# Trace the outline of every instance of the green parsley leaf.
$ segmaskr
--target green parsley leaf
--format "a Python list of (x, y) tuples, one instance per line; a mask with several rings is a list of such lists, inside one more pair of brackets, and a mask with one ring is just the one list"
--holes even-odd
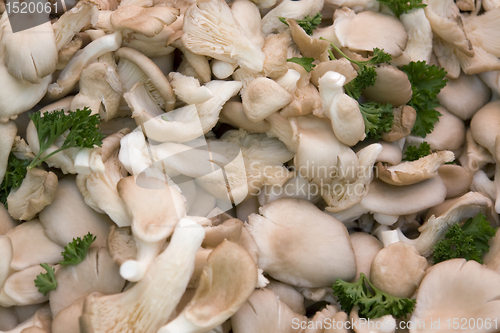
[(411, 62), (401, 68), (407, 75), (412, 86), (413, 95), (408, 105), (413, 107), (417, 111), (417, 116), (415, 124), (413, 128), (412, 133), (418, 136), (424, 137), (433, 130), (435, 124), (441, 115), (435, 108), (439, 106), (437, 95), (448, 81), (445, 77), (447, 73), (445, 70), (433, 65), (427, 65), (424, 60), (416, 62)]
[(7, 168), (5, 173), (4, 178), (0, 186), (0, 202), (6, 205), (8, 196), (11, 190), (20, 186), (27, 173), (27, 168), (30, 162), (29, 160), (25, 160), (17, 159), (14, 154), (10, 153), (8, 160)]
[[(98, 127), (100, 122), (100, 116), (97, 114), (91, 115), (91, 110), (86, 107), (82, 110), (78, 109), (75, 111), (66, 113), (62, 110), (51, 112), (45, 112), (43, 115), (39, 112), (31, 114), (30, 117), (34, 124), (37, 130), (40, 147), (40, 151), (35, 158), (29, 165), (30, 170), (39, 165), (49, 157), (63, 150), (75, 147), (84, 148), (92, 148), (95, 146), (102, 146), (102, 140), (104, 136)], [(62, 135), (69, 130), (67, 136), (61, 147), (41, 159), (41, 155)]]
[(420, 158), (428, 155), (432, 153), (430, 145), (426, 142), (425, 141), (420, 144), (418, 148), (417, 147), (412, 145), (408, 146), (405, 152), (405, 156), (402, 161), (414, 161), (420, 159)]
[(359, 104), (359, 107), (364, 120), (365, 126), (365, 132), (367, 136), (376, 139), (380, 139), (382, 134), (391, 130), (393, 122), (393, 108), (391, 104), (387, 104), (383, 105), (375, 102), (368, 102)]
[[(338, 298), (340, 304), (343, 311), (349, 313), (355, 305), (359, 306), (359, 316), (363, 318), (373, 319), (381, 317), (385, 315), (392, 315), (397, 318), (403, 318), (413, 311), (416, 301), (412, 299), (400, 298), (386, 293), (376, 288), (362, 272), (358, 281), (351, 283), (338, 279), (333, 286), (333, 292)], [(366, 283), (370, 286), (373, 292), (368, 289)]]
[(45, 263), (39, 265), (44, 268), (47, 272), (48, 273), (41, 273), (36, 277), (35, 282), (35, 286), (39, 289), (37, 290), (45, 296), (46, 296), (49, 291), (54, 290), (56, 289), (58, 284), (56, 279), (55, 276), (55, 269), (49, 265)]
[(359, 69), (357, 76), (346, 85), (344, 86), (346, 94), (353, 98), (357, 100), (359, 99), (361, 95), (363, 90), (369, 87), (374, 85), (376, 81), (377, 72), (375, 71), (374, 67), (370, 66), (364, 66)]
[(444, 239), (437, 243), (433, 252), (433, 261), (436, 263), (456, 258), (464, 258), (467, 260), (474, 260), (482, 264), (482, 256), (489, 251), (489, 247), (488, 243), (491, 238), (495, 236), (496, 229), (492, 228), (486, 217), (481, 212), (473, 218), (468, 219), (465, 224), (461, 227), (457, 224), (452, 225), (445, 235)]
[(296, 63), (300, 65), (309, 73), (316, 65), (311, 63), (314, 61), (314, 58), (306, 57), (297, 58), (299, 57), (295, 57), (287, 59), (287, 62), (292, 62)]
[[(296, 21), (301, 28), (309, 35), (312, 35), (314, 31), (321, 22), (322, 15), (319, 11), (318, 13), (313, 16), (311, 15), (306, 16), (303, 20), (297, 19)], [(279, 20), (283, 23), (287, 25), (286, 18), (282, 17), (279, 17)]]
[(91, 244), (95, 241), (96, 237), (89, 233), (82, 238), (78, 237), (75, 239), (65, 247), (62, 253), (63, 259), (60, 263), (62, 265), (74, 265), (78, 264), (84, 260)]
[(410, 10), (418, 8), (425, 8), (427, 4), (423, 4), (421, 0), (378, 0), (379, 2), (384, 4), (388, 6), (398, 18), (404, 13), (408, 13)]

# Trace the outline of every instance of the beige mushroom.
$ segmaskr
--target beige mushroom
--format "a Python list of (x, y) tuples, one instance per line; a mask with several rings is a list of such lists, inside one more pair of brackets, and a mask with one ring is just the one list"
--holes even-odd
[(250, 82), (244, 91), (242, 97), (243, 110), (250, 121), (256, 123), (263, 120), (288, 104), (292, 101), (292, 96), (273, 80), (262, 77), (254, 79)]
[(298, 47), (301, 53), (305, 57), (310, 57), (315, 59), (321, 62), (330, 60), (327, 51), (331, 45), (327, 40), (322, 40), (309, 36), (299, 25), (294, 19), (288, 19), (287, 22), (290, 28), (293, 40)]
[(64, 247), (75, 238), (84, 235), (89, 232), (97, 237), (94, 244), (101, 247), (105, 246), (110, 227), (113, 223), (107, 216), (96, 212), (91, 208), (85, 204), (84, 200), (78, 189), (74, 177), (68, 176), (59, 181), (58, 189), (55, 197), (51, 205), (47, 206), (39, 215), (39, 219), (48, 238), (59, 245)]
[[(240, 246), (225, 239), (210, 255), (207, 264), (203, 271), (199, 285), (193, 298), (178, 317), (157, 332), (162, 333), (168, 333), (172, 332), (179, 333), (202, 333), (214, 328), (224, 322), (235, 314), (252, 293), (257, 283), (257, 268), (251, 256)], [(238, 280), (237, 284), (231, 283)]]
[(408, 41), (404, 53), (409, 56), (410, 60), (415, 62), (420, 61), (425, 61), (429, 63), (431, 58), (433, 46), (432, 44), (433, 35), (430, 23), (425, 14), (425, 11), (421, 8), (416, 8), (400, 15), (399, 18), (405, 29), (408, 35)]
[(277, 79), (281, 77), (286, 73), (288, 69), (287, 58), (287, 50), (291, 43), (292, 42), (289, 33), (281, 33), (279, 34), (271, 34), (265, 39), (265, 43), (262, 49), (265, 56), (265, 58), (262, 72), (266, 77), (270, 77), (272, 79)]
[(137, 260), (130, 260), (121, 265), (120, 270), (120, 274), (126, 279), (130, 281), (139, 281), (144, 277), (150, 264), (159, 253), (162, 245), (165, 241), (172, 233), (179, 220), (185, 215), (185, 202), (179, 191), (162, 180), (156, 179), (144, 179), (140, 181), (141, 187), (136, 181), (133, 175), (120, 180), (118, 183), (118, 193), (123, 200), (132, 219), (132, 231), (135, 238), (138, 251), (137, 254)]
[(73, 39), (73, 37), (85, 27), (91, 23), (92, 13), (94, 6), (89, 2), (79, 2), (79, 3), (59, 17), (59, 18), (53, 25), (57, 49), (59, 51)]
[(117, 228), (116, 226), (112, 226), (107, 240), (107, 249), (109, 254), (118, 265), (122, 265), (125, 261), (129, 260), (133, 260), (137, 259), (137, 246), (130, 227)]
[(238, 243), (241, 237), (242, 230), (244, 226), (241, 220), (233, 218), (227, 220), (220, 224), (212, 226), (207, 228), (205, 232), (205, 238), (202, 244), (203, 247), (208, 248), (215, 248), (221, 244), (225, 239), (234, 243)]
[(262, 48), (265, 42), (262, 34), (261, 21), (261, 15), (258, 8), (255, 4), (256, 1), (242, 0), (237, 0), (232, 3), (231, 7), (231, 11), (236, 21), (241, 26), (244, 33), (255, 45)]
[(104, 36), (96, 39), (89, 44), (75, 55), (60, 74), (56, 82), (51, 84), (48, 88), (48, 93), (47, 98), (51, 100), (59, 99), (69, 94), (80, 78), (83, 69), (89, 64), (108, 52), (115, 51), (120, 47), (122, 39), (122, 35), (118, 32), (113, 34)]
[(133, 5), (121, 6), (110, 14), (110, 22), (113, 28), (117, 30), (131, 30), (147, 37), (153, 37), (161, 32), (165, 25), (170, 25), (177, 19), (177, 15), (179, 15), (179, 9), (170, 7), (159, 6), (146, 8), (144, 7)]
[(9, 156), (17, 133), (17, 127), (15, 123), (11, 121), (4, 124), (0, 122), (0, 183), (2, 183), (7, 168)]
[(224, 61), (238, 63), (241, 67), (250, 69), (254, 71), (261, 71), (265, 57), (262, 51), (243, 33), (242, 28), (238, 25), (233, 16), (229, 7), (225, 1), (218, 0), (216, 1), (201, 2), (190, 7), (185, 13), (184, 18), (182, 41), (185, 47), (194, 53), (209, 56)]
[(20, 320), (22, 322), (12, 330), (7, 332), (17, 333), (19, 332), (30, 333), (51, 333), (52, 317), (49, 306), (46, 305), (38, 308), (35, 313), (25, 320)]
[(372, 319), (371, 323), (365, 319), (361, 320), (358, 313), (359, 311), (359, 306), (354, 306), (349, 315), (349, 319), (355, 333), (395, 333), (397, 327), (395, 318), (391, 315), (386, 315), (379, 318)]
[(18, 324), (18, 319), (16, 315), (16, 313), (13, 308), (10, 308), (0, 307), (0, 330), (4, 331), (8, 331), (14, 329)]
[(20, 271), (29, 267), (37, 265), (40, 263), (46, 263), (55, 264), (62, 260), (61, 252), (64, 250), (63, 247), (53, 242), (45, 235), (43, 227), (38, 220), (35, 219), (28, 222), (22, 223), (7, 233), (6, 236), (11, 240), (13, 252), (13, 256), (9, 266), (16, 271)]
[(446, 77), (450, 79), (456, 79), (460, 76), (461, 70), (461, 65), (459, 60), (456, 54), (461, 53), (458, 50), (455, 54), (454, 46), (448, 43), (435, 34), (433, 37), (433, 55), (435, 56), (437, 64), (441, 67), (447, 71)]
[(344, 58), (322, 62), (313, 68), (311, 72), (311, 77), (310, 82), (319, 88), (319, 80), (323, 75), (329, 71), (337, 72), (343, 75), (346, 79), (345, 84), (349, 83), (352, 80), (358, 75), (356, 71), (348, 60)]
[(61, 310), (58, 314), (54, 316), (52, 323), (52, 333), (80, 333), (79, 317), (82, 315), (84, 301), (86, 300), (84, 296), (65, 308)]
[(304, 297), (297, 289), (290, 285), (275, 280), (270, 278), (269, 283), (265, 288), (270, 290), (285, 304), (294, 312), (300, 314), (305, 315), (306, 311), (304, 303)]
[(79, 49), (81, 49), (83, 45), (83, 39), (80, 35), (75, 35), (72, 39), (59, 50), (58, 55), (58, 62), (56, 66), (56, 70), (61, 70), (65, 68), (68, 64), (71, 59)]
[(7, 209), (2, 205), (0, 205), (0, 235), (4, 235), (9, 231), (11, 230), (17, 225), (10, 215), (8, 213)]
[(398, 241), (380, 250), (374, 258), (372, 263), (370, 272), (371, 280), (374, 286), (385, 292), (398, 297), (406, 298), (410, 298), (418, 287), (425, 274), (426, 269), (428, 264), (426, 258), (422, 257), (417, 250), (412, 246)]
[(439, 167), (443, 166), (447, 162), (452, 162), (454, 159), (454, 154), (450, 151), (439, 151), (423, 157), (415, 161), (408, 162), (408, 161), (397, 165), (388, 167), (379, 162), (377, 165), (378, 177), (384, 182), (392, 185), (401, 186), (414, 184), (433, 177), (437, 175)]
[(265, 120), (255, 123), (251, 122), (246, 115), (243, 109), (243, 104), (238, 101), (233, 101), (231, 100), (225, 103), (221, 111), (219, 120), (221, 123), (225, 123), (237, 128), (242, 128), (250, 133), (264, 133), (268, 131), (271, 127), (269, 123)]
[(437, 97), (441, 105), (458, 117), (463, 120), (468, 120), (482, 107), (490, 100), (491, 91), (485, 83), (476, 75), (466, 75), (462, 73), (457, 79), (448, 81), (446, 85), (439, 93)]
[(473, 140), (483, 147), (487, 149), (492, 156), (495, 157), (495, 140), (498, 133), (498, 129), (500, 125), (500, 101), (494, 101), (485, 105), (478, 111), (474, 115), (471, 120), (470, 127)]
[(404, 138), (410, 134), (413, 128), (414, 124), (416, 120), (417, 113), (413, 107), (406, 105), (404, 105), (393, 109), (393, 124), (390, 131), (382, 134), (382, 139), (389, 142), (393, 142)]
[(122, 86), (127, 93), (137, 82), (148, 83), (148, 89), (152, 94), (154, 99), (159, 106), (167, 111), (173, 110), (175, 106), (175, 94), (170, 84), (161, 71), (153, 61), (138, 51), (124, 46), (115, 52), (115, 56), (120, 59), (118, 66), (118, 72)]
[[(272, 202), (259, 210), (262, 215), (253, 214), (249, 216), (250, 231), (259, 249), (259, 267), (275, 279), (297, 286), (308, 287), (321, 287), (330, 286), (338, 277), (348, 281), (355, 277), (356, 271), (355, 256), (346, 230), (340, 221), (322, 212), (311, 203), (300, 199), (283, 198)], [(303, 228), (302, 224), (305, 220), (309, 221), (307, 228)], [(317, 248), (325, 246), (322, 251)]]
[(424, 9), (426, 16), (429, 21), (433, 31), (436, 34), (445, 41), (455, 47), (459, 52), (470, 56), (474, 56), (474, 51), (470, 42), (467, 38), (462, 26), (462, 21), (459, 10), (454, 1), (444, 1), (430, 0)]
[(53, 172), (49, 172), (36, 168), (32, 169), (29, 169), (20, 187), (18, 188), (12, 189), (7, 199), (8, 209), (9, 213), (14, 219), (28, 221), (35, 217), (42, 210), (53, 202), (58, 188), (58, 178)]
[[(446, 186), (439, 176), (434, 177), (412, 185), (400, 186), (390, 185), (381, 181), (376, 179), (371, 183), (367, 194), (361, 200), (360, 204), (371, 212), (394, 216), (412, 214), (434, 206), (444, 201), (446, 196)], [(401, 202), (405, 202), (404, 206)]]
[[(432, 322), (439, 320), (442, 323), (452, 322), (453, 318), (463, 318), (464, 322), (497, 321), (499, 317), (499, 306), (496, 300), (500, 291), (499, 287), (500, 277), (497, 273), (492, 271), (473, 260), (469, 261), (462, 259), (452, 259), (432, 266), (422, 281), (418, 290), (415, 309), (411, 317), (411, 322), (414, 328), (411, 332), (428, 332)], [(482, 333), (490, 331), (488, 328), (468, 327), (462, 331)]]
[(410, 101), (412, 97), (412, 87), (407, 75), (402, 71), (388, 64), (382, 64), (374, 68), (377, 73), (375, 85), (374, 85), (363, 90), (363, 95), (369, 99), (382, 104), (386, 104), (389, 103), (396, 107), (403, 105)]
[(125, 285), (125, 280), (120, 277), (118, 265), (112, 259), (105, 248), (98, 248), (94, 247), (89, 250), (85, 259), (77, 265), (72, 265), (62, 266), (55, 275), (58, 282), (57, 289), (50, 292), (49, 297), (49, 301), (52, 314), (56, 316), (60, 311), (69, 306), (82, 297), (94, 292), (101, 292), (105, 294), (115, 294), (120, 293)]
[(468, 191), (473, 179), (473, 175), (463, 167), (458, 165), (443, 165), (438, 168), (438, 173), (444, 182), (447, 189), (447, 194), (446, 199), (454, 198), (463, 195)]
[(449, 200), (446, 205), (441, 208), (441, 212), (434, 212), (429, 218), (419, 229), (420, 233), (419, 237), (415, 239), (409, 239), (399, 231), (399, 237), (400, 241), (413, 245), (422, 256), (429, 256), (432, 252), (434, 246), (445, 234), (450, 226), (464, 219), (475, 216), (480, 211), (488, 210), (492, 205), (491, 200), (479, 192), (469, 192), (461, 197)]
[(489, 71), (493, 71), (500, 70), (500, 60), (494, 55), (489, 53), (479, 46), (473, 46), (474, 56), (472, 57), (458, 51), (455, 51), (455, 54), (459, 62), (463, 72), (468, 75), (483, 73)]
[(396, 18), (389, 15), (371, 11), (366, 11), (356, 14), (348, 8), (345, 7), (336, 11), (335, 15), (337, 16), (334, 22), (335, 33), (342, 47), (345, 47), (352, 51), (371, 51), (375, 48), (384, 49), (385, 52), (391, 54), (394, 58), (402, 55), (407, 43), (408, 36), (402, 23)]
[(364, 273), (370, 280), (370, 271), (373, 260), (379, 251), (383, 249), (383, 244), (375, 237), (367, 233), (361, 232), (356, 232), (351, 234), (350, 233), (350, 238), (356, 258), (357, 272), (355, 280), (359, 279), (360, 273)]
[(294, 322), (302, 322), (307, 321), (307, 317), (294, 312), (269, 289), (258, 289), (251, 295), (247, 301), (231, 319), (231, 325), (234, 333), (273, 332), (278, 333), (283, 333), (300, 332), (300, 327), (294, 329), (292, 326)]
[(98, 113), (103, 121), (108, 121), (118, 116), (122, 116), (124, 112), (119, 110), (120, 102), (122, 93), (120, 83), (116, 69), (103, 62), (97, 62), (91, 64), (82, 70), (79, 83), (79, 93), (72, 99), (70, 109), (73, 111), (77, 109), (82, 109), (87, 106), (92, 110), (92, 114)]
[(500, 20), (500, 9), (494, 9), (485, 12), (481, 15), (472, 15), (464, 16), (463, 25), (464, 30), (468, 38), (474, 47), (480, 47), (485, 51), (497, 57), (500, 57), (500, 44), (498, 40), (500, 37), (498, 30), (493, 28)]

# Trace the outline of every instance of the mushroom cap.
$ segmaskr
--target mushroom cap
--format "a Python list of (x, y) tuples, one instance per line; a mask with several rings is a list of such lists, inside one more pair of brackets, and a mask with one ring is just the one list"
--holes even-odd
[[(500, 319), (500, 304), (498, 300), (500, 293), (500, 275), (473, 260), (467, 261), (463, 259), (453, 259), (442, 262), (431, 267), (420, 284), (417, 295), (416, 305), (411, 318), (413, 325), (412, 333), (423, 332), (437, 332), (442, 330), (432, 329), (431, 323), (440, 320), (441, 324), (446, 323), (448, 319), (457, 318), (463, 318), (464, 322), (471, 322), (471, 318), (477, 324), (479, 317), (483, 320), (495, 322)], [(487, 327), (469, 326), (468, 331), (477, 333), (492, 332)]]
[(371, 51), (375, 48), (383, 49), (387, 53), (395, 57), (402, 55), (407, 43), (408, 36), (403, 25), (398, 19), (393, 16), (377, 12), (369, 11), (364, 11), (358, 14), (355, 14), (345, 7), (339, 10), (339, 15), (334, 22), (335, 33), (341, 45), (352, 51)]
[(438, 173), (444, 182), (447, 189), (447, 194), (446, 199), (454, 198), (460, 196), (464, 194), (468, 191), (473, 179), (472, 173), (468, 171), (463, 167), (458, 165), (443, 165), (438, 169)]
[(57, 192), (58, 184), (58, 177), (52, 172), (48, 172), (44, 170), (36, 168), (29, 169), (20, 187), (12, 190), (11, 191), (7, 199), (8, 209), (9, 213), (14, 219), (27, 221), (32, 219), (48, 205), (52, 203)]
[(64, 249), (63, 247), (53, 242), (45, 235), (43, 227), (37, 219), (20, 224), (16, 227), (7, 233), (6, 236), (12, 241), (13, 255), (10, 266), (17, 271), (42, 263), (57, 264), (62, 258), (61, 253)]
[(85, 259), (77, 265), (67, 265), (61, 267), (55, 275), (58, 282), (58, 286), (56, 290), (51, 291), (49, 295), (49, 300), (52, 313), (55, 316), (63, 309), (73, 304), (76, 300), (93, 292), (98, 291), (107, 294), (115, 294), (120, 293), (125, 285), (125, 280), (120, 276), (119, 267), (110, 256), (105, 248), (98, 248), (94, 247), (89, 250)]
[(304, 303), (304, 296), (292, 286), (282, 282), (269, 278), (269, 283), (266, 287), (266, 289), (272, 290), (275, 295), (294, 312), (300, 314), (305, 315), (306, 311)]
[(291, 38), (289, 33), (281, 33), (277, 34), (271, 34), (265, 38), (265, 44), (262, 50), (264, 52), (265, 58), (262, 72), (265, 76), (275, 80), (283, 76), (288, 70), (287, 51), (291, 44), (292, 43)]
[(471, 119), (474, 114), (490, 100), (491, 95), (491, 91), (487, 85), (476, 75), (466, 75), (462, 73), (458, 78), (449, 80), (446, 85), (439, 93), (437, 97), (441, 105), (458, 117), (463, 120)]
[(38, 291), (38, 289), (33, 282), (39, 274), (46, 273), (46, 270), (39, 265), (31, 266), (21, 271), (15, 272), (6, 279), (0, 294), (0, 306), (14, 306), (25, 305), (40, 304), (48, 301), (49, 295), (45, 296)]
[(185, 331), (186, 323), (198, 328), (198, 332), (209, 330), (221, 324), (231, 317), (243, 305), (253, 292), (257, 284), (257, 266), (247, 251), (240, 246), (225, 239), (209, 256), (207, 265), (204, 269), (197, 289), (195, 294), (190, 302), (178, 317), (157, 332), (162, 333), (173, 333)]
[(128, 260), (133, 260), (137, 259), (137, 248), (135, 239), (131, 231), (131, 228), (127, 227), (119, 228), (115, 226), (111, 226), (110, 232), (107, 241), (107, 245), (108, 253), (119, 266)]
[(346, 229), (342, 223), (335, 218), (321, 211), (311, 203), (301, 199), (283, 198), (272, 202), (260, 208), (262, 216), (254, 214), (249, 216), (250, 231), (259, 250), (259, 267), (275, 279), (292, 285), (304, 287), (324, 287), (332, 285), (338, 277), (349, 282), (356, 274), (355, 256)]
[(288, 104), (292, 101), (292, 96), (277, 83), (269, 78), (260, 77), (251, 81), (244, 91), (242, 97), (243, 110), (250, 121), (256, 123), (261, 121)]
[(446, 187), (443, 180), (438, 176), (431, 178), (413, 185), (399, 186), (390, 185), (380, 180), (376, 179), (371, 183), (367, 194), (361, 200), (361, 205), (372, 212), (395, 216), (416, 213), (436, 205), (444, 201), (446, 196)]
[(471, 120), (470, 127), (473, 140), (486, 149), (495, 157), (495, 140), (500, 128), (500, 99), (486, 104), (478, 111), (474, 115)]
[(248, 132), (253, 133), (264, 133), (271, 129), (271, 125), (265, 120), (255, 123), (249, 120), (245, 113), (243, 109), (243, 104), (238, 101), (231, 101), (231, 100), (225, 103), (220, 114), (220, 119), (218, 120), (222, 123), (225, 123), (237, 128), (242, 128)]
[(265, 288), (255, 290), (247, 301), (231, 319), (231, 325), (234, 333), (276, 332), (293, 332), (292, 326), (294, 322), (298, 322), (307, 321), (307, 317), (294, 312), (270, 290)]
[(387, 167), (383, 164), (379, 162), (377, 165), (379, 179), (389, 184), (399, 186), (414, 184), (433, 177), (438, 174), (438, 168), (447, 162), (452, 162), (454, 159), (454, 154), (450, 151), (439, 151), (423, 157), (415, 161), (407, 161), (394, 166)]
[(81, 333), (80, 331), (79, 318), (82, 314), (85, 297), (82, 297), (63, 309), (56, 315), (54, 315), (52, 326), (52, 333)]
[(399, 297), (408, 298), (412, 296), (423, 278), (428, 264), (426, 258), (421, 256), (414, 246), (403, 243), (398, 241), (386, 247), (379, 251), (373, 260), (370, 271), (371, 281), (377, 288), (392, 295)]
[(177, 15), (179, 15), (179, 9), (165, 6), (148, 7), (144, 7), (133, 5), (127, 6), (119, 6), (116, 10), (111, 13), (110, 18), (111, 25), (118, 30), (124, 30), (126, 29), (143, 34), (147, 37), (153, 37), (161, 32), (165, 25), (170, 25), (177, 19)]
[(314, 58), (315, 60), (322, 61), (328, 61), (329, 59), (327, 51), (330, 47), (330, 43), (325, 40), (321, 40), (308, 35), (302, 27), (293, 19), (288, 19), (287, 22), (290, 28), (293, 40), (301, 52), (302, 56)]
[(5, 236), (0, 236), (0, 253), (2, 253), (2, 256), (0, 256), (0, 289), (2, 288), (7, 278), (8, 278), (12, 271), (10, 267), (10, 264), (13, 257), (13, 248), (12, 243), (9, 237)]
[(364, 273), (370, 280), (370, 271), (373, 260), (379, 251), (383, 249), (383, 244), (375, 237), (367, 233), (363, 232), (357, 232), (350, 234), (351, 243), (356, 257), (357, 272), (355, 280), (359, 279), (360, 273)]
[(389, 103), (396, 107), (403, 105), (410, 101), (412, 97), (412, 89), (411, 84), (406, 73), (391, 65), (387, 64), (382, 64), (375, 67), (377, 74), (375, 84), (363, 90), (363, 95), (370, 100), (383, 104)]
[(46, 207), (39, 215), (39, 219), (48, 238), (61, 246), (65, 246), (75, 238), (84, 235), (89, 232), (97, 237), (94, 243), (97, 246), (105, 246), (110, 227), (113, 223), (107, 215), (97, 213), (91, 208), (87, 206), (76, 184), (74, 176), (66, 176), (60, 180), (57, 193), (52, 204)]
[(243, 222), (235, 218), (231, 218), (216, 226), (206, 228), (205, 233), (205, 238), (202, 244), (203, 247), (210, 248), (215, 248), (225, 240), (237, 243), (240, 239), (243, 227)]
[(349, 83), (352, 80), (358, 75), (356, 71), (351, 64), (350, 61), (344, 58), (339, 59), (322, 62), (313, 68), (311, 72), (311, 77), (310, 82), (317, 87), (319, 86), (319, 80), (326, 72), (331, 71), (339, 73), (343, 75), (346, 79), (345, 84)]
[(0, 205), (0, 235), (4, 235), (5, 234), (9, 231), (13, 229), (17, 225), (10, 215), (9, 215), (7, 210), (4, 205)]
[(410, 106), (406, 105), (401, 106), (393, 109), (393, 124), (391, 128), (390, 132), (382, 134), (382, 139), (385, 141), (393, 142), (404, 138), (410, 134), (414, 126), (416, 120), (417, 114), (414, 108)]
[(9, 121), (4, 124), (0, 122), (0, 184), (2, 183), (6, 170), (8, 164), (8, 160), (17, 132), (17, 126), (13, 121)]

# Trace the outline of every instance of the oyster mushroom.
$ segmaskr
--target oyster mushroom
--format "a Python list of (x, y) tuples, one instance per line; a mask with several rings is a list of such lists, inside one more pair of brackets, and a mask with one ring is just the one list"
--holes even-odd
[(0, 183), (2, 182), (7, 168), (9, 156), (17, 133), (17, 127), (15, 123), (10, 121), (4, 124), (0, 122)]
[[(245, 249), (235, 243), (225, 240), (210, 254), (207, 264), (203, 271), (199, 285), (193, 298), (178, 317), (157, 332), (162, 333), (168, 333), (172, 332), (179, 333), (202, 333), (214, 328), (229, 319), (243, 304), (253, 292), (257, 283), (257, 268), (252, 258)], [(232, 285), (233, 280), (239, 282)]]
[(53, 172), (49, 172), (36, 168), (32, 169), (29, 169), (19, 188), (12, 189), (7, 199), (8, 209), (9, 213), (14, 219), (28, 221), (33, 218), (48, 205), (52, 203), (56, 195), (58, 186), (58, 178)]
[[(418, 290), (415, 309), (411, 317), (412, 333), (423, 332), (429, 332), (432, 321), (440, 320), (442, 324), (453, 318), (463, 318), (465, 322), (479, 321), (479, 319), (495, 322), (499, 316), (500, 311), (497, 299), (500, 292), (500, 276), (496, 273), (473, 260), (469, 261), (462, 259), (452, 259), (432, 266), (422, 281)], [(463, 330), (480, 333), (490, 331), (489, 328), (469, 327)]]
[(440, 151), (423, 157), (415, 161), (406, 162), (393, 166), (388, 167), (379, 162), (377, 165), (379, 178), (386, 183), (399, 186), (414, 184), (433, 177), (437, 175), (439, 167), (443, 166), (447, 162), (452, 162), (454, 159), (454, 154), (450, 151)]
[(86, 296), (92, 292), (100, 292), (104, 294), (115, 294), (120, 293), (125, 285), (125, 280), (120, 277), (118, 265), (112, 259), (105, 248), (99, 248), (93, 247), (88, 251), (85, 259), (77, 265), (72, 265), (62, 266), (55, 275), (58, 282), (57, 289), (49, 292), (49, 302), (52, 314), (55, 316), (62, 310), (75, 302), (82, 297)]
[(354, 280), (359, 279), (360, 273), (364, 273), (370, 280), (370, 271), (373, 260), (379, 251), (383, 249), (383, 244), (375, 237), (367, 233), (361, 232), (356, 232), (351, 234), (350, 233), (350, 238), (356, 258), (357, 272), (356, 276)]
[(374, 68), (377, 73), (376, 80), (374, 85), (363, 90), (363, 95), (370, 100), (383, 104), (392, 104), (395, 108), (405, 104), (411, 100), (412, 96), (412, 87), (407, 75), (402, 71), (388, 64), (382, 64)]
[[(322, 212), (311, 203), (304, 200), (288, 198), (282, 198), (260, 208), (261, 215), (253, 214), (249, 216), (250, 232), (254, 239), (259, 250), (258, 262), (260, 267), (273, 278), (296, 286), (309, 287), (321, 287), (330, 286), (338, 278), (349, 281), (353, 279), (356, 274), (355, 256), (346, 230), (340, 221)], [(316, 250), (316, 248), (324, 246), (325, 250)], [(302, 225), (305, 220), (310, 222), (306, 225)]]
[(260, 122), (275, 112), (281, 109), (292, 101), (292, 96), (273, 80), (262, 77), (261, 78), (257, 78), (251, 81), (245, 89), (242, 98), (243, 109), (249, 120), (255, 123)]
[(370, 11), (364, 11), (357, 14), (348, 8), (344, 7), (336, 12), (337, 17), (334, 22), (335, 33), (342, 47), (345, 47), (352, 51), (373, 51), (374, 48), (384, 49), (385, 52), (395, 57), (402, 55), (407, 43), (408, 36), (402, 23), (396, 18), (386, 14)]

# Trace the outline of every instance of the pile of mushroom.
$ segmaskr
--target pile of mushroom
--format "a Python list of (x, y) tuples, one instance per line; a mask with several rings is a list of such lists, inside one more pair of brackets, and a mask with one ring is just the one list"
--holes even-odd
[[(361, 322), (357, 306), (347, 313), (330, 288), (339, 279), (353, 283), (364, 273), (378, 289), (395, 296), (416, 299), (415, 310), (405, 319), (412, 324), (441, 322), (441, 329), (401, 328), (392, 314), (376, 319), (386, 331), (355, 324), (353, 332), (452, 332), (447, 327), (449, 320), (489, 321), (491, 326), (463, 326), (470, 332), (494, 332), (500, 316), (500, 236), (493, 237), (483, 264), (458, 258), (434, 265), (431, 252), (452, 226), (483, 212), (493, 227), (500, 226), (500, 1), (426, 0), (425, 5), (396, 16), (381, 0), (147, 0), (79, 1), (66, 12), (52, 13), (50, 22), (13, 34), (4, 3), (0, 0), (0, 183), (8, 176), (9, 155), (30, 162), (41, 149), (36, 125), (28, 116), (36, 112), (75, 111), (87, 107), (101, 118), (99, 127), (105, 136), (101, 147), (68, 149), (48, 157), (44, 164), (29, 170), (21, 185), (9, 191), (5, 207), (0, 205), (0, 332), (81, 333), (139, 332), (144, 333), (308, 333), (349, 332), (347, 322)], [(419, 61), (445, 69), (447, 82), (438, 95), (440, 118), (424, 138), (411, 132), (419, 113), (407, 104), (416, 92), (402, 66)], [(370, 60), (375, 48), (383, 49), (393, 60), (375, 66), (377, 81), (357, 100), (346, 94), (346, 87), (358, 74), (359, 67), (340, 55), (330, 43), (354, 60)], [(369, 136), (359, 104), (367, 99), (393, 108), (393, 126), (378, 139)], [(89, 233), (97, 237), (82, 262), (71, 266), (60, 265), (62, 251), (72, 240)], [(32, 282), (43, 270), (41, 263), (54, 267), (58, 287), (44, 296)], [(403, 159), (409, 146), (418, 146), (426, 141), (433, 153), (410, 162)], [(320, 12), (322, 22), (308, 35), (299, 22)], [(311, 58), (314, 69), (308, 70), (289, 58)], [(49, 147), (43, 157), (63, 146), (66, 133)], [(341, 323), (332, 329), (317, 324), (330, 321)]]

